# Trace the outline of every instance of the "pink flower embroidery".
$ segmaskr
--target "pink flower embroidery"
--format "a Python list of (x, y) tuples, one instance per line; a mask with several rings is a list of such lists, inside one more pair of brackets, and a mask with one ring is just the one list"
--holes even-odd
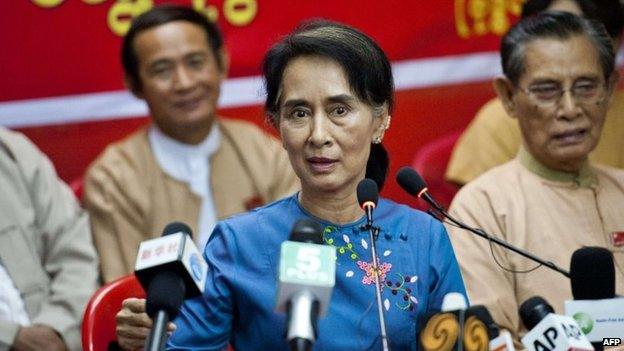
[(386, 275), (390, 270), (393, 264), (388, 263), (384, 263), (380, 264), (378, 261), (378, 272), (375, 272), (373, 267), (372, 262), (370, 263), (362, 261), (357, 261), (357, 266), (367, 274), (362, 278), (362, 283), (369, 285), (374, 284), (375, 280), (375, 275), (378, 274), (379, 280), (382, 284), (383, 289), (383, 283), (385, 280)]

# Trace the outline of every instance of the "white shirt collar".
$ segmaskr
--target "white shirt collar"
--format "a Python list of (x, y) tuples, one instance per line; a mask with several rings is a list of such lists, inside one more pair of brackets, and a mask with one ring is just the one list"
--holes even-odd
[(208, 190), (209, 185), (206, 181), (208, 176), (209, 166), (209, 161), (212, 156), (219, 148), (221, 136), (218, 125), (215, 121), (210, 132), (203, 141), (196, 145), (191, 145), (180, 142), (164, 134), (156, 125), (152, 125), (148, 133), (148, 138), (158, 163), (167, 174), (175, 179), (189, 184), (192, 191), (199, 196), (204, 197), (211, 192)]

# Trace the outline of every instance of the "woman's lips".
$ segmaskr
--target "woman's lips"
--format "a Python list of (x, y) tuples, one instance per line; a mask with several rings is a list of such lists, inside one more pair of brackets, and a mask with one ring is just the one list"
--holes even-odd
[(331, 171), (335, 165), (337, 161), (338, 160), (320, 157), (312, 157), (307, 159), (308, 162), (313, 171), (321, 173), (326, 173)]

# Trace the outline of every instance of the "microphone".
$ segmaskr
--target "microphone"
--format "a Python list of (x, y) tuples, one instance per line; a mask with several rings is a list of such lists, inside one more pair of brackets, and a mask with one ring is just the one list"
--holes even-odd
[(565, 301), (565, 314), (574, 318), (579, 325), (582, 331), (597, 350), (602, 350), (605, 339), (616, 337), (624, 338), (624, 298), (618, 298), (615, 294), (615, 269), (613, 255), (608, 249), (599, 247), (584, 247), (575, 251), (572, 256), (570, 267), (572, 293), (574, 300)]
[(572, 256), (570, 267), (570, 273), (572, 293), (575, 300), (586, 300), (609, 299), (615, 297), (615, 270), (613, 254), (608, 249), (600, 247), (584, 247), (575, 251)]
[(287, 331), (286, 338), (292, 351), (310, 351), (317, 337), (317, 324), (318, 318), (326, 314), (335, 280), (335, 271), (336, 249), (328, 245), (323, 245), (322, 235), (323, 229), (321, 225), (310, 219), (300, 219), (294, 225), (289, 240), (282, 243), (280, 256), (279, 271), (278, 294), (276, 308), (277, 312), (286, 312), (287, 318)]
[[(359, 205), (365, 211), (367, 218), (366, 230), (368, 228), (371, 245), (372, 263), (374, 271), (379, 271), (378, 265), (379, 263), (376, 246), (376, 240), (380, 229), (373, 225), (373, 211), (377, 204), (379, 195), (377, 183), (371, 179), (365, 178), (358, 183), (357, 190), (356, 192)], [(381, 296), (381, 283), (377, 274), (374, 275), (377, 307), (380, 324), (380, 333), (382, 344), (382, 349), (385, 351), (389, 350), (389, 346)]]
[(472, 351), (472, 350), (479, 351), (483, 350), (498, 351), (515, 351), (512, 335), (506, 330), (501, 331), (493, 319), (486, 307), (482, 305), (475, 305), (470, 307), (466, 311), (466, 320), (464, 326), (464, 342), (465, 350)]
[(174, 222), (167, 225), (164, 229), (161, 237), (142, 242), (139, 247), (139, 251), (135, 267), (135, 275), (147, 293), (146, 304), (146, 312), (155, 322), (146, 341), (145, 351), (164, 350), (166, 339), (166, 324), (176, 317), (185, 298), (193, 297), (203, 293), (208, 267), (191, 238), (191, 230), (187, 225), (179, 222)]
[(522, 303), (519, 310), (520, 316), (526, 328), (530, 330), (521, 340), (522, 344), (530, 351), (572, 350), (577, 351), (581, 351), (585, 350), (589, 351), (594, 349), (589, 341), (582, 333), (579, 326), (573, 318), (554, 314), (554, 309), (541, 297), (535, 296)]
[[(484, 238), (491, 242), (503, 247), (533, 261), (560, 273), (568, 278), (570, 277), (569, 272), (559, 267), (550, 261), (547, 261), (529, 252), (514, 246), (499, 238), (491, 235), (479, 228), (473, 228), (451, 216), (443, 207), (439, 205), (429, 193), (426, 184), (420, 175), (411, 167), (405, 166), (400, 169), (397, 174), (396, 179), (401, 188), (402, 188), (411, 195), (419, 197), (428, 203), (434, 208), (443, 216), (459, 227)], [(435, 216), (433, 217), (439, 220), (440, 219)]]
[(468, 304), (464, 295), (456, 292), (452, 292), (444, 295), (441, 312), (430, 315), (420, 332), (420, 343), (425, 351), (443, 351), (454, 350), (477, 351), (487, 351), (489, 347), (489, 335), (488, 328), (484, 322), (480, 318), (483, 306), (477, 306), (467, 309)]
[(367, 226), (372, 226), (373, 220), (372, 213), (375, 208), (377, 204), (379, 195), (377, 183), (371, 179), (366, 178), (358, 183), (357, 190), (357, 196), (358, 202), (361, 208), (366, 212), (367, 220)]
[(482, 332), (479, 325), (472, 327), (471, 318), (475, 317), (482, 322), (487, 331), (487, 335), (489, 339), (488, 347), (487, 349), (491, 351), (515, 351), (512, 335), (506, 330), (500, 330), (498, 326), (493, 319), (486, 307), (482, 305), (476, 305), (468, 308), (466, 312), (465, 334), (464, 341), (467, 346), (470, 340), (474, 350), (475, 346), (480, 350), (482, 344), (483, 336), (481, 336)]

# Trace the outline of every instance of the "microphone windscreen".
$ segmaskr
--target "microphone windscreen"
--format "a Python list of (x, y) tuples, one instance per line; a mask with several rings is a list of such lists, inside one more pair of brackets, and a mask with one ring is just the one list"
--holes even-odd
[(615, 297), (615, 268), (613, 259), (613, 255), (608, 249), (599, 247), (583, 247), (574, 252), (571, 259), (570, 270), (570, 274), (572, 293), (575, 300), (611, 299)]
[(519, 313), (522, 321), (527, 329), (528, 330), (532, 329), (544, 318), (550, 313), (554, 313), (553, 307), (543, 298), (539, 296), (535, 296), (528, 299), (522, 303), (519, 309)]
[(487, 328), (488, 332), (488, 336), (490, 340), (498, 337), (500, 333), (498, 325), (496, 324), (491, 315), (485, 306), (481, 305), (474, 305), (469, 307), (466, 311), (466, 317), (474, 316), (482, 322), (484, 323)]
[(405, 166), (400, 169), (397, 174), (396, 177), (397, 182), (400, 186), (402, 188), (412, 196), (418, 196), (421, 191), (427, 187), (425, 182), (419, 174), (411, 167)]
[(445, 312), (448, 311), (459, 310), (463, 310), (467, 308), (467, 303), (466, 299), (463, 294), (456, 292), (450, 292), (443, 297), (443, 301), (441, 307), (441, 311)]
[(318, 244), (323, 244), (323, 240), (322, 237), (324, 228), (320, 224), (315, 221), (311, 219), (304, 218), (297, 221), (294, 225), (289, 239), (290, 241), (311, 243)]
[(366, 202), (372, 202), (377, 205), (379, 195), (377, 183), (369, 178), (365, 178), (358, 183), (357, 190), (357, 196), (358, 202), (361, 208)]
[(168, 224), (167, 224), (163, 230), (162, 235), (160, 236), (164, 236), (174, 234), (181, 232), (187, 234), (192, 237), (192, 231), (190, 227), (184, 223), (180, 222), (172, 222)]
[(155, 275), (148, 287), (146, 297), (146, 312), (153, 319), (159, 310), (163, 310), (167, 312), (170, 320), (173, 320), (178, 314), (186, 293), (186, 288), (182, 278), (174, 272), (166, 270)]

